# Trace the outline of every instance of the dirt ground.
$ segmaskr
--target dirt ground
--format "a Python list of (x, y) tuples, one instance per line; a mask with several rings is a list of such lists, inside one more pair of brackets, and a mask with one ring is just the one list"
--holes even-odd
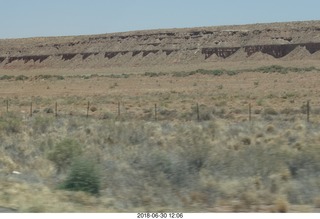
[[(248, 106), (251, 104), (253, 118), (260, 119), (265, 109), (274, 109), (277, 114), (292, 115), (300, 118), (305, 116), (301, 111), (309, 99), (311, 107), (311, 117), (313, 121), (318, 121), (320, 108), (319, 93), (319, 79), (317, 71), (298, 73), (292, 72), (284, 74), (278, 73), (244, 72), (233, 75), (224, 74), (219, 76), (197, 74), (181, 77), (170, 74), (162, 76), (152, 77), (141, 74), (134, 74), (123, 77), (103, 77), (94, 75), (86, 78), (80, 77), (65, 77), (62, 81), (54, 78), (44, 79), (38, 79), (34, 77), (24, 80), (0, 80), (0, 92), (2, 99), (2, 112), (6, 111), (6, 100), (9, 99), (9, 111), (19, 111), (26, 114), (30, 113), (30, 105), (33, 101), (33, 109), (37, 109), (41, 112), (48, 107), (54, 108), (57, 101), (59, 115), (80, 114), (86, 114), (88, 101), (97, 109), (89, 112), (93, 116), (98, 116), (104, 113), (118, 114), (118, 104), (120, 104), (120, 113), (124, 115), (130, 115), (136, 118), (145, 118), (146, 114), (153, 112), (154, 105), (157, 104), (158, 110), (168, 111), (175, 111), (179, 115), (191, 111), (198, 103), (205, 114), (207, 110), (223, 110), (226, 118), (233, 120), (248, 119)], [(165, 112), (161, 119), (170, 119), (170, 115), (166, 118)]]

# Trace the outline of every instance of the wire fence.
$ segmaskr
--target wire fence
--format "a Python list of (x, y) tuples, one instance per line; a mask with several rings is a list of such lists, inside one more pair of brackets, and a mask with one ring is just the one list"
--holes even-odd
[[(74, 107), (72, 111), (67, 109), (65, 105), (59, 105), (58, 101), (48, 104), (48, 107), (39, 107), (39, 105), (31, 101), (28, 105), (25, 103), (21, 111), (21, 105), (14, 105), (15, 103), (9, 99), (4, 100), (4, 106), (1, 114), (5, 117), (5, 113), (14, 113), (21, 114), (25, 117), (32, 117), (39, 114), (47, 116), (53, 116), (57, 118), (62, 117), (81, 117), (101, 119), (142, 120), (156, 121), (169, 120), (205, 121), (217, 118), (230, 120), (245, 121), (273, 120), (275, 119), (289, 121), (293, 121), (297, 119), (304, 120), (308, 122), (320, 122), (320, 105), (311, 104), (311, 101), (305, 101), (303, 105), (299, 106), (287, 107), (275, 109), (271, 107), (264, 107), (260, 105), (251, 103), (245, 104), (234, 109), (230, 109), (225, 106), (218, 106), (214, 105), (210, 106), (195, 102), (185, 109), (164, 106), (158, 103), (154, 103), (151, 109), (152, 103), (147, 106), (143, 106), (139, 105), (135, 106), (136, 110), (134, 111), (127, 110), (125, 103), (121, 101), (109, 103), (108, 106), (90, 101), (79, 103)], [(133, 108), (132, 104), (129, 105)]]

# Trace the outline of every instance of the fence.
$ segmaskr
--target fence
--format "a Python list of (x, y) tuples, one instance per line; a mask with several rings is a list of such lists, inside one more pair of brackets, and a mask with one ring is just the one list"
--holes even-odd
[[(299, 107), (284, 108), (277, 111), (272, 108), (259, 106), (249, 102), (245, 105), (236, 109), (228, 109), (227, 113), (224, 107), (211, 106), (212, 107), (197, 103), (190, 105), (190, 110), (183, 111), (177, 108), (164, 107), (159, 104), (155, 103), (153, 109), (141, 107), (142, 112), (128, 112), (125, 108), (125, 103), (119, 101), (111, 103), (114, 106), (101, 106), (99, 111), (97, 107), (99, 104), (88, 101), (77, 108), (79, 112), (73, 112), (60, 108), (58, 101), (57, 101), (50, 105), (54, 107), (47, 107), (43, 110), (43, 114), (48, 115), (54, 115), (54, 117), (60, 117), (77, 116), (89, 118), (90, 117), (100, 119), (111, 119), (111, 118), (124, 120), (137, 119), (148, 120), (152, 121), (171, 120), (178, 119), (176, 120), (202, 121), (209, 120), (213, 118), (219, 118), (231, 120), (253, 121), (256, 120), (271, 120), (276, 118), (282, 120), (291, 120), (300, 119), (305, 120), (308, 122), (320, 122), (320, 105), (311, 105), (310, 99), (301, 106)], [(8, 99), (4, 100), (5, 106), (5, 110), (8, 114), (10, 112), (21, 113), (25, 116), (33, 117), (35, 114), (42, 113), (33, 101), (29, 103), (29, 109), (26, 110), (27, 104), (24, 105), (25, 109), (21, 111), (17, 112), (17, 107)], [(104, 107), (110, 110), (107, 112), (102, 112)]]

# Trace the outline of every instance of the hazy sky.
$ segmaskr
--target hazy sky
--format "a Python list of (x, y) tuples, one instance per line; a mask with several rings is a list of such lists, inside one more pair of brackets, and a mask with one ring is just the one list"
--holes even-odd
[(292, 21), (315, 20), (320, 20), (320, 0), (0, 0), (0, 38), (15, 38), (41, 36), (77, 35), (90, 34), (96, 34), (137, 30), (167, 28), (194, 27), (239, 24)]

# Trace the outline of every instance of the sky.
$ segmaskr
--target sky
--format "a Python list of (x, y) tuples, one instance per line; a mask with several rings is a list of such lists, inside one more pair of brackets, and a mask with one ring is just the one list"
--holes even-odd
[(0, 38), (18, 38), (48, 36), (58, 36), (81, 35), (110, 33), (137, 30), (213, 26), (240, 24), (247, 24), (277, 22), (297, 21), (320, 20), (320, 0), (0, 0)]

